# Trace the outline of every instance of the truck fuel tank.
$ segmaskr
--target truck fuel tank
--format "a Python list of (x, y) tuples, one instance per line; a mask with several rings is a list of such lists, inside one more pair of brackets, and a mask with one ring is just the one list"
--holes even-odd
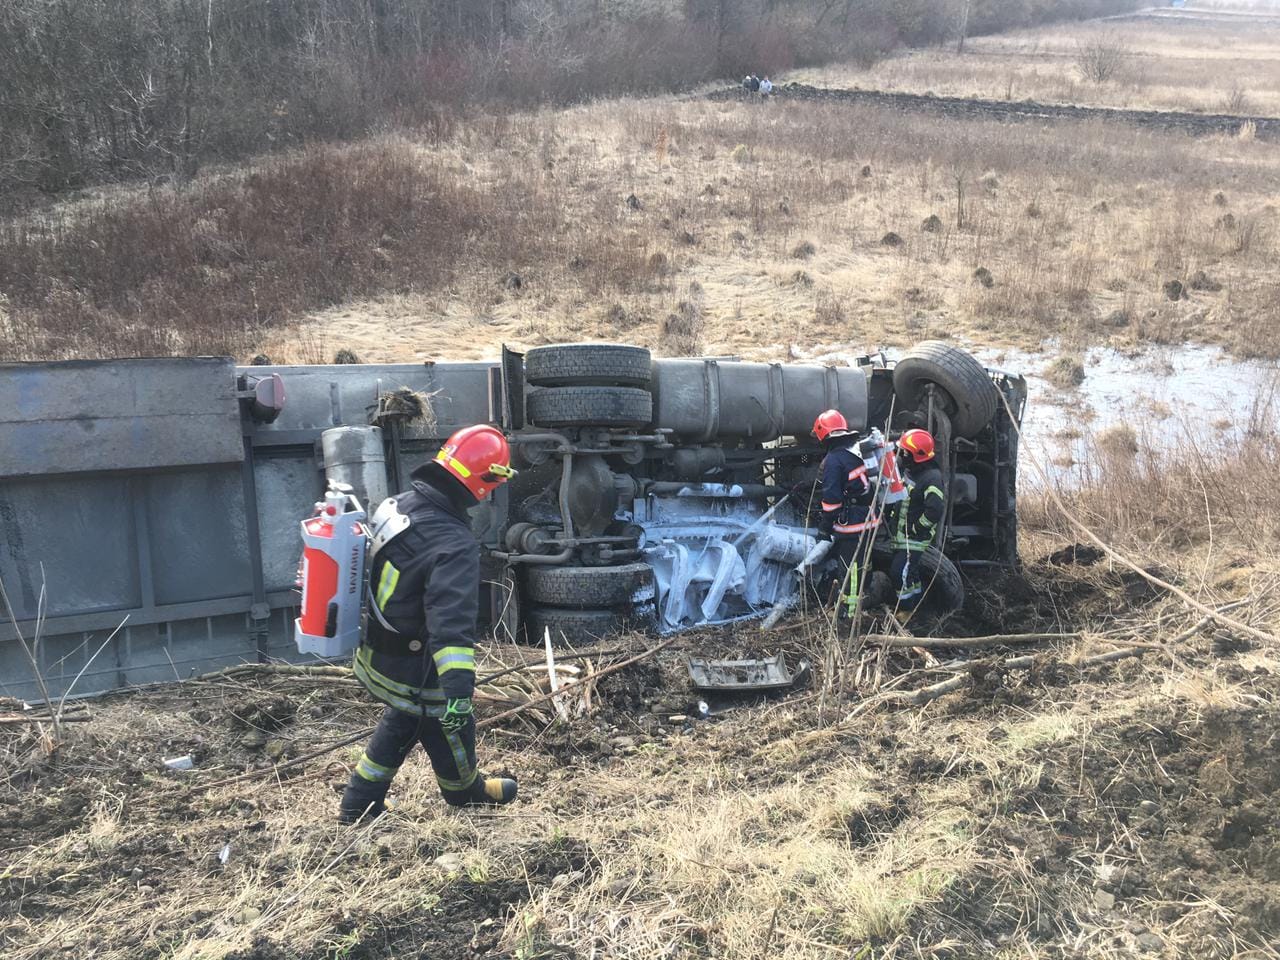
[(673, 430), (678, 439), (685, 442), (719, 442), (727, 440), (772, 441), (784, 436), (808, 436), (817, 413), (834, 407), (844, 414), (852, 429), (865, 430), (868, 410), (868, 376), (864, 369), (706, 359), (657, 359), (653, 365), (654, 425)]

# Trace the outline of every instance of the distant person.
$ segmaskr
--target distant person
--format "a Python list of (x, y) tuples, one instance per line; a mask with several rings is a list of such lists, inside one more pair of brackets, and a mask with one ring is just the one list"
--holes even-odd
[(752, 75), (745, 75), (742, 81), (742, 86), (745, 92), (749, 94), (752, 92)]
[(751, 91), (757, 94), (760, 90), (761, 83), (760, 79), (757, 75), (753, 74), (751, 76)]
[(762, 96), (765, 97), (769, 96), (773, 90), (773, 85), (767, 75), (760, 81), (760, 85), (759, 89)]

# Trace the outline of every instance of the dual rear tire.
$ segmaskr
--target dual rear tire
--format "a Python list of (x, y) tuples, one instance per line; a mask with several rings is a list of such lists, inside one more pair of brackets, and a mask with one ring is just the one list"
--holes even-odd
[(647, 426), (653, 420), (652, 396), (648, 389), (652, 374), (651, 353), (645, 348), (620, 344), (566, 344), (531, 349), (526, 353), (524, 362), (526, 382), (539, 389), (530, 392), (527, 401), (528, 418), (536, 426), (552, 429), (591, 426), (634, 428)]

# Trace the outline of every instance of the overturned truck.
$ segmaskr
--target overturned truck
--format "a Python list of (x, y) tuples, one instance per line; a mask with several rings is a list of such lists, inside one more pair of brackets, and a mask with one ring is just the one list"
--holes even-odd
[[(217, 358), (0, 364), (0, 573), (17, 621), (0, 617), (0, 693), (33, 697), (35, 676), (16, 638), (42, 632), (38, 663), (51, 691), (84, 693), (200, 672), (246, 659), (298, 657), (292, 641), (299, 525), (330, 480), (348, 483), (362, 501), (374, 504), (405, 485), (457, 427), (485, 420), (503, 426), (519, 475), (473, 511), (473, 525), (486, 550), (482, 610), (497, 635), (514, 639), (551, 633), (575, 643), (633, 624), (662, 632), (768, 614), (796, 596), (794, 569), (812, 541), (804, 497), (787, 495), (815, 477), (822, 452), (808, 434), (816, 413), (834, 406), (860, 432), (876, 427), (891, 438), (910, 423), (934, 432), (948, 489), (948, 513), (925, 571), (937, 586), (930, 601), (945, 608), (959, 603), (959, 567), (1016, 563), (1016, 428), (1027, 394), (1021, 377), (985, 369), (960, 348), (931, 340), (892, 363), (880, 354), (841, 367), (703, 358), (653, 359), (645, 348), (615, 344), (551, 344), (488, 363), (239, 367)], [(887, 545), (876, 545), (873, 563), (888, 564)]]

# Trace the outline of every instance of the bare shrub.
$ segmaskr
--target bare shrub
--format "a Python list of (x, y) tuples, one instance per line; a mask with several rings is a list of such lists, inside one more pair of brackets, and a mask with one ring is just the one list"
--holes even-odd
[(1126, 64), (1131, 54), (1130, 48), (1118, 34), (1108, 33), (1086, 42), (1077, 43), (1075, 55), (1075, 63), (1084, 80), (1097, 84), (1102, 84), (1118, 78), (1120, 72)]
[(409, 142), (388, 138), (353, 148), (317, 147), (262, 163), (242, 177), (214, 179), (187, 190), (157, 189), (142, 197), (87, 209), (72, 217), (12, 220), (0, 224), (0, 287), (6, 298), (6, 335), (0, 338), (0, 359), (239, 354), (252, 347), (264, 330), (293, 322), (302, 313), (389, 290), (441, 288), (468, 263), (483, 262), (501, 277), (533, 256), (581, 260), (582, 283), (591, 293), (653, 283), (643, 242), (618, 231), (564, 232), (553, 227), (560, 215), (553, 198), (530, 188), (515, 168), (488, 187), (459, 181), (427, 163)]
[(1247, 91), (1237, 84), (1233, 84), (1222, 101), (1221, 108), (1223, 112), (1231, 114), (1244, 114), (1252, 112), (1252, 106)]
[(847, 316), (842, 299), (833, 291), (828, 289), (819, 290), (815, 299), (815, 321), (820, 325), (826, 327), (839, 327), (846, 322)]

